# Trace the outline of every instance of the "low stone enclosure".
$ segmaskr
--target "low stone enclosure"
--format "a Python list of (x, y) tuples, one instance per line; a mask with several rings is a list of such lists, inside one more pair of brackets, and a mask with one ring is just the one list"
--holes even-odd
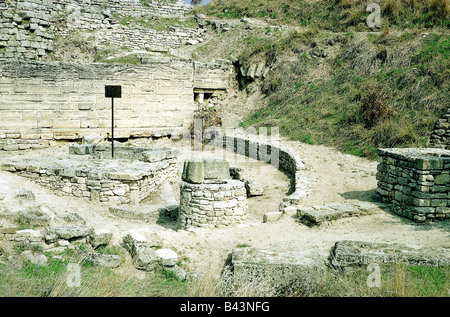
[(0, 166), (2, 170), (16, 173), (21, 176), (29, 178), (41, 185), (49, 188), (60, 194), (72, 195), (76, 197), (85, 197), (93, 201), (121, 204), (137, 204), (152, 193), (167, 179), (177, 174), (176, 162), (177, 150), (166, 148), (162, 149), (125, 147), (115, 147), (115, 160), (111, 160), (111, 146), (105, 145), (72, 145), (69, 150), (70, 155), (62, 157), (35, 157), (31, 156), (14, 158)]
[(378, 154), (378, 159), (379, 163), (377, 177), (378, 182), (377, 195), (384, 202), (391, 204), (393, 211), (397, 214), (401, 216), (417, 222), (423, 222), (431, 220), (445, 220), (450, 218), (450, 151), (442, 149), (425, 148), (423, 149), (379, 149)]

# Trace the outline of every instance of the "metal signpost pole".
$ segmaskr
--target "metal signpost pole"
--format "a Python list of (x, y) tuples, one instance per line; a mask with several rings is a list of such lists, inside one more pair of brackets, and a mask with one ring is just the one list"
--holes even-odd
[(112, 148), (111, 146), (112, 154), (112, 158), (114, 158), (114, 98), (121, 98), (121, 86), (105, 86), (105, 97), (107, 98), (111, 98), (112, 105), (111, 106), (111, 134), (111, 140)]
[(114, 159), (114, 97), (112, 97), (111, 100), (112, 103), (111, 108), (112, 113), (111, 116), (112, 120), (111, 127), (111, 143), (112, 149), (111, 147), (112, 153), (112, 159)]

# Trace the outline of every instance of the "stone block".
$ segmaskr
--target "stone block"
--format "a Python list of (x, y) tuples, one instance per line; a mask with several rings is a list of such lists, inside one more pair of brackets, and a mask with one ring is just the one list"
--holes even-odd
[(264, 191), (263, 187), (260, 184), (253, 180), (249, 179), (244, 179), (245, 186), (247, 191), (247, 195), (248, 197), (261, 196), (263, 195)]
[(190, 161), (185, 161), (184, 166), (182, 177), (182, 180), (188, 182), (188, 183), (199, 184), (203, 183), (205, 179), (205, 166), (203, 161), (201, 160), (188, 160)]
[(229, 163), (225, 160), (221, 159), (205, 159), (204, 162), (204, 179), (230, 179), (230, 167)]
[(112, 233), (106, 232), (102, 233), (100, 233), (91, 235), (88, 237), (87, 242), (95, 249), (99, 247), (100, 246), (108, 245), (110, 242), (112, 238)]
[(373, 263), (404, 263), (416, 265), (446, 266), (450, 265), (450, 257), (447, 250), (440, 248), (428, 248), (424, 247), (418, 248), (412, 248), (404, 245), (394, 244), (370, 243), (355, 241), (337, 241), (332, 249), (331, 254), (332, 264), (337, 267), (360, 266), (364, 266)]
[(270, 222), (274, 222), (280, 219), (283, 215), (283, 213), (281, 212), (268, 212), (263, 215), (263, 222), (266, 223)]

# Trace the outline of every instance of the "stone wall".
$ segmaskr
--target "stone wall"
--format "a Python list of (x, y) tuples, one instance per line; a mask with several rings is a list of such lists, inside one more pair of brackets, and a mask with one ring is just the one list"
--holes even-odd
[(122, 99), (115, 99), (115, 138), (146, 137), (181, 134), (191, 123), (196, 109), (193, 94), (193, 71), (192, 62), (173, 58), (154, 58), (139, 66), (128, 65), (57, 63), (6, 61), (0, 63), (0, 149), (9, 150), (32, 148), (48, 144), (49, 140), (77, 140), (86, 135), (97, 135), (108, 136), (111, 130), (111, 98), (105, 98), (105, 85), (122, 85)]
[[(75, 155), (67, 157), (38, 157), (14, 158), (1, 165), (1, 169), (31, 179), (38, 184), (51, 189), (61, 195), (69, 195), (86, 198), (92, 201), (122, 204), (136, 204), (157, 190), (164, 181), (176, 175), (178, 171), (174, 154), (167, 155), (167, 150), (164, 157), (158, 154), (149, 163), (150, 157), (146, 162), (138, 160), (107, 160), (95, 159), (90, 155)], [(155, 149), (143, 148), (149, 155)], [(125, 153), (118, 147), (118, 153)]]
[(96, 38), (99, 44), (115, 45), (137, 49), (161, 50), (166, 51), (171, 48), (176, 48), (190, 41), (199, 39), (205, 29), (197, 27), (183, 27), (176, 24), (168, 30), (157, 30), (134, 23), (124, 25), (121, 19), (132, 17), (138, 21), (142, 19), (176, 18), (181, 19), (191, 10), (191, 6), (180, 0), (174, 3), (168, 2), (152, 2), (145, 6), (138, 0), (119, 1), (115, 0), (90, 0), (86, 1), (66, 0), (10, 0), (0, 3), (0, 58), (17, 59), (38, 59), (54, 51), (53, 40), (57, 35), (66, 36), (72, 32), (83, 32), (88, 36)]
[(281, 145), (276, 136), (273, 138), (265, 136), (251, 135), (230, 130), (222, 131), (215, 130), (215, 136), (212, 142), (217, 146), (224, 147), (229, 151), (271, 164), (287, 175), (291, 181), (291, 185), (290, 194), (284, 198), (280, 206), (281, 211), (292, 205), (298, 205), (302, 197), (304, 197), (309, 194), (309, 184), (304, 174), (305, 166), (303, 162), (293, 150), (286, 146)]
[(180, 211), (178, 219), (179, 228), (199, 227), (208, 228), (226, 226), (245, 222), (247, 218), (248, 207), (245, 184), (242, 182), (234, 180), (222, 180), (215, 183), (193, 184), (182, 181), (180, 187)]
[(53, 19), (52, 13), (47, 6), (47, 2), (30, 0), (29, 2), (21, 1), (3, 1), (0, 4), (0, 58), (27, 59), (34, 59), (45, 55), (53, 50), (53, 46), (52, 41), (55, 35), (51, 26)]
[(390, 203), (394, 212), (399, 215), (417, 222), (422, 222), (432, 220), (442, 220), (450, 218), (450, 151), (446, 150), (426, 148), (427, 149), (378, 149), (378, 171), (377, 176), (378, 184), (377, 193), (380, 199), (385, 202)]
[(450, 149), (450, 109), (448, 109), (446, 113), (441, 118), (437, 120), (434, 130), (430, 138), (430, 146), (434, 148)]
[(198, 61), (194, 61), (194, 88), (200, 92), (212, 92), (216, 90), (226, 90), (230, 85), (230, 76), (233, 72), (233, 65), (231, 61), (222, 59), (221, 60), (217, 60), (207, 63)]

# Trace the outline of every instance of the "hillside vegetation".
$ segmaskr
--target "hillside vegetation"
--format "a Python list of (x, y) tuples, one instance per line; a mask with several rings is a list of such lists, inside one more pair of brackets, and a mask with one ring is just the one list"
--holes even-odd
[[(268, 1), (264, 0), (252, 1), (220, 0), (195, 10), (211, 19), (257, 18), (267, 23), (268, 27), (261, 29), (248, 28), (220, 35), (196, 51), (199, 57), (206, 53), (219, 55), (224, 58), (232, 55), (238, 57), (240, 65), (246, 67), (252, 63), (263, 61), (269, 70), (262, 80), (253, 81), (239, 78), (242, 91), (246, 90), (248, 96), (258, 92), (261, 96), (251, 112), (247, 113), (241, 123), (242, 127), (279, 127), (282, 136), (312, 144), (324, 144), (334, 146), (345, 152), (372, 158), (376, 157), (376, 149), (382, 147), (426, 147), (436, 121), (450, 105), (449, 83), (450, 75), (449, 51), (450, 47), (449, 25), (450, 1), (446, 0), (417, 1), (413, 0), (392, 0), (380, 1), (382, 24), (379, 30), (369, 29), (366, 24), (368, 14), (365, 7), (371, 2), (342, 0), (326, 1)], [(232, 46), (219, 46), (220, 41), (234, 42)], [(214, 47), (220, 47), (220, 52)]]

